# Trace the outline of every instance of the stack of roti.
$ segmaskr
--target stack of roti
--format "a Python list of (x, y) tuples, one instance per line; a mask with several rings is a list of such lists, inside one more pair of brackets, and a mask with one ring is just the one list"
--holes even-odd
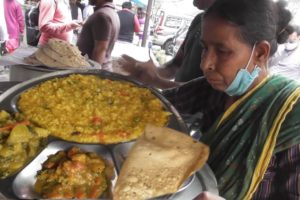
[(200, 169), (205, 163), (209, 154), (209, 148), (204, 144), (195, 140), (189, 136), (177, 131), (163, 127), (155, 127), (147, 124), (144, 134), (139, 138), (130, 151), (121, 169), (113, 194), (114, 200), (134, 200), (147, 199), (177, 192), (180, 187), (185, 180), (196, 171)]
[(68, 67), (75, 68), (90, 67), (90, 65), (87, 61), (81, 54), (81, 53), (78, 48), (74, 45), (67, 42), (63, 40), (57, 39), (50, 39), (46, 45), (44, 45), (37, 50), (34, 54), (26, 58), (25, 61), (31, 64), (42, 64), (51, 67)]

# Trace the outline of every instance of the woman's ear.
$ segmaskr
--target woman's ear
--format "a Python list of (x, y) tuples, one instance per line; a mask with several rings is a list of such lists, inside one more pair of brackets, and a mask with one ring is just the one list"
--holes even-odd
[(269, 43), (270, 42), (264, 41), (262, 41), (258, 43), (257, 42), (256, 47), (255, 56), (257, 64), (261, 66), (265, 65), (267, 62), (269, 58), (270, 53), (270, 49), (271, 47)]

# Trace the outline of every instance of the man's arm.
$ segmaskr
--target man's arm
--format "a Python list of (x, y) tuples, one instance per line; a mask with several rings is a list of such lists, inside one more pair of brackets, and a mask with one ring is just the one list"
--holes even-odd
[(194, 37), (194, 30), (201, 25), (202, 17), (202, 13), (200, 13), (192, 21), (185, 38), (178, 51), (174, 58), (160, 67), (159, 69), (158, 67), (158, 72), (161, 77), (164, 77), (170, 79), (174, 78), (176, 73), (182, 66), (183, 60), (184, 60), (186, 56), (185, 53), (188, 49), (184, 49), (186, 48), (190, 48), (190, 44), (187, 43), (188, 38), (190, 37)]
[(99, 12), (94, 14), (96, 14), (95, 20), (92, 27), (92, 31), (94, 43), (94, 48), (93, 50), (91, 59), (101, 64), (103, 64), (105, 61), (107, 50), (109, 46), (110, 37), (114, 33), (112, 32), (113, 26), (109, 17)]
[(107, 41), (101, 41), (95, 40), (94, 43), (94, 48), (92, 53), (92, 57), (91, 59), (101, 64), (105, 61), (106, 52), (108, 48), (109, 42)]
[(23, 34), (24, 32), (25, 27), (25, 23), (24, 14), (23, 15), (21, 4), (17, 3), (16, 11), (16, 15), (17, 17), (18, 23), (20, 30), (20, 34)]
[(53, 0), (52, 1), (48, 0), (42, 0), (40, 1), (39, 10), (39, 23), (38, 21), (40, 32), (45, 32), (49, 34), (60, 34), (80, 27), (81, 25), (74, 21), (62, 23), (57, 23), (59, 22), (54, 21), (55, 15), (55, 13), (58, 8), (59, 4), (58, 4)]
[(150, 56), (150, 60), (146, 62), (140, 62), (131, 57), (127, 56), (128, 55), (123, 55), (121, 60), (119, 62), (123, 69), (127, 72), (133, 77), (143, 83), (148, 84), (161, 89), (176, 87), (182, 84), (182, 83), (169, 80), (174, 78), (177, 71), (181, 66), (183, 58), (183, 43), (182, 45), (174, 58), (170, 61), (159, 67), (156, 66)]

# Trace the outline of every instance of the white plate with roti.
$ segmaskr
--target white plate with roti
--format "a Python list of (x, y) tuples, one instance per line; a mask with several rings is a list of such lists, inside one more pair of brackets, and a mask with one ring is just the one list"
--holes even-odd
[(50, 68), (61, 69), (76, 69), (80, 68), (87, 69), (93, 67), (99, 67), (100, 65), (95, 62), (91, 62), (87, 57), (81, 55), (81, 53), (78, 48), (78, 47), (63, 40), (53, 38), (49, 39), (48, 43), (38, 48), (33, 54), (29, 56), (24, 58), (24, 61), (28, 64), (36, 66), (45, 66)]

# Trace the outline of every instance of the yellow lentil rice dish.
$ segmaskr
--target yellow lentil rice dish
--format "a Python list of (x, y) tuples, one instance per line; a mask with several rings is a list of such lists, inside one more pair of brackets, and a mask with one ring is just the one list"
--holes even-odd
[(164, 106), (161, 102), (149, 89), (138, 87), (131, 83), (123, 81), (115, 81), (98, 77), (94, 75), (86, 75), (74, 74), (67, 77), (51, 79), (34, 87), (29, 89), (20, 95), (18, 102), (18, 108), (24, 116), (37, 126), (47, 129), (53, 135), (66, 140), (84, 143), (96, 143), (109, 144), (128, 141), (135, 139), (142, 134), (147, 123), (162, 127), (166, 125), (168, 121), (170, 113), (164, 110)]

